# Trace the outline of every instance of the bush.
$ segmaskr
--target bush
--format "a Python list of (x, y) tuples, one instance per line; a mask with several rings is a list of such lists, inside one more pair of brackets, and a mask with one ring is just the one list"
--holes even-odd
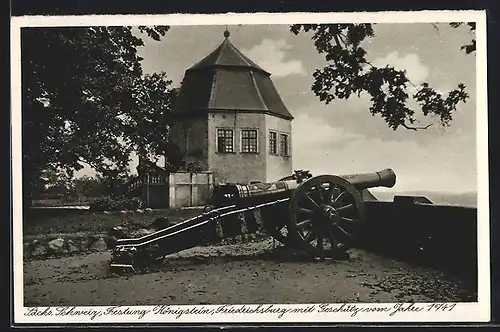
[(114, 210), (115, 206), (113, 198), (107, 197), (96, 198), (93, 202), (90, 203), (90, 209), (96, 211), (109, 211)]
[(135, 197), (131, 198), (121, 198), (104, 197), (94, 200), (90, 205), (90, 209), (94, 211), (111, 211), (130, 210), (134, 210), (138, 209), (142, 207), (142, 202), (139, 198)]
[(136, 197), (132, 197), (134, 198), (128, 198), (118, 201), (119, 209), (120, 210), (136, 210), (141, 208), (142, 206), (142, 201), (138, 198)]

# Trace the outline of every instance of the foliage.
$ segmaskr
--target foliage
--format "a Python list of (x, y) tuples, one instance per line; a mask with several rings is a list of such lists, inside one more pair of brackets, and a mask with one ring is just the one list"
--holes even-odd
[(185, 158), (186, 158), (185, 154), (182, 152), (178, 146), (174, 146), (168, 151), (170, 152), (168, 158), (166, 158), (165, 163), (165, 168), (167, 172), (176, 172), (183, 168)]
[(201, 162), (197, 159), (194, 157), (185, 155), (180, 159), (176, 166), (177, 167), (172, 168), (173, 173), (174, 172), (199, 172), (203, 171), (203, 166)]
[[(469, 97), (464, 84), (460, 83), (457, 87), (444, 96), (432, 88), (429, 83), (423, 83), (419, 86), (415, 86), (408, 78), (405, 71), (396, 69), (390, 66), (376, 67), (367, 60), (367, 52), (362, 44), (365, 40), (376, 37), (372, 24), (297, 24), (290, 27), (292, 33), (296, 35), (302, 32), (313, 32), (312, 39), (318, 52), (324, 55), (328, 65), (322, 69), (318, 69), (313, 73), (314, 81), (312, 90), (320, 100), (328, 104), (335, 99), (347, 99), (354, 95), (359, 97), (362, 93), (366, 93), (370, 96), (371, 104), (370, 111), (372, 115), (378, 115), (382, 117), (391, 129), (395, 130), (401, 127), (414, 130), (428, 128), (413, 126), (416, 122), (415, 111), (408, 103), (413, 88), (412, 98), (420, 105), (422, 114), (426, 116), (436, 116), (442, 126), (448, 126), (452, 119), (452, 115), (460, 102), (466, 102)], [(463, 50), (468, 54), (475, 51), (475, 38), (471, 44), (462, 46)], [(469, 28), (472, 32), (476, 29), (474, 23), (468, 23)], [(458, 27), (462, 23), (452, 23), (451, 26)]]
[(73, 179), (73, 184), (72, 188), (74, 193), (73, 195), (79, 197), (81, 196), (86, 197), (98, 197), (107, 194), (102, 187), (102, 182), (99, 178), (87, 176), (83, 176), (78, 178)]
[(23, 135), (23, 164), (25, 193), (31, 195), (44, 186), (42, 178), (44, 172), (66, 173), (71, 176), (73, 172), (82, 169), (84, 162), (106, 178), (126, 171), (131, 151), (138, 151), (144, 155), (167, 153), (170, 146), (167, 142), (169, 114), (175, 94), (165, 73), (143, 75), (141, 64), (142, 59), (137, 53), (138, 48), (144, 45), (144, 41), (137, 34), (144, 33), (154, 40), (159, 40), (169, 30), (168, 26), (146, 27), (140, 26), (136, 34), (131, 27), (23, 28), (21, 33), (22, 43)]
[(100, 192), (102, 196), (108, 196), (117, 197), (122, 195), (126, 190), (130, 181), (135, 177), (128, 173), (124, 173), (119, 170), (108, 171), (105, 175), (98, 175), (97, 178), (100, 184)]
[(128, 198), (103, 197), (97, 199), (90, 203), (90, 209), (93, 211), (118, 211), (125, 210), (127, 211), (140, 209), (142, 206), (142, 202), (138, 197)]
[[(62, 198), (67, 201), (73, 198), (79, 198), (83, 197), (88, 198), (106, 196), (119, 196), (124, 192), (132, 177), (131, 175), (118, 172), (120, 171), (107, 172), (106, 176), (102, 175), (95, 177), (85, 176), (73, 178), (62, 172), (44, 171), (42, 178), (46, 187), (37, 192), (36, 198)], [(49, 176), (53, 178), (48, 179)]]
[[(469, 44), (463, 45), (461, 46), (461, 50), (463, 50), (468, 54), (472, 53), (476, 51), (476, 40), (474, 37)], [(475, 22), (470, 22), (466, 23), (462, 22), (452, 22), (454, 23), (450, 23), (450, 26), (457, 28), (463, 25), (467, 25), (467, 26), (472, 33), (475, 33), (476, 27), (476, 26)]]
[(199, 172), (203, 171), (203, 167), (200, 161), (195, 159), (186, 158), (184, 161), (183, 165), (183, 169), (188, 172)]

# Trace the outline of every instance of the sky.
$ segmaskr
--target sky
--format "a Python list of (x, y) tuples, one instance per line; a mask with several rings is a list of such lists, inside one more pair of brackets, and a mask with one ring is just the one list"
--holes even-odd
[[(258, 25), (228, 26), (231, 42), (247, 56), (271, 74), (271, 78), (294, 119), (292, 123), (292, 152), (294, 169), (309, 169), (314, 175), (325, 174), (346, 174), (377, 171), (386, 168), (392, 168), (397, 176), (397, 184), (391, 191), (443, 191), (457, 193), (477, 191), (476, 138), (476, 85), (475, 54), (466, 55), (459, 46), (469, 43), (472, 36), (466, 27), (452, 28), (445, 24), (433, 25), (429, 23), (406, 23), (402, 24), (378, 24), (374, 26), (376, 36), (364, 44), (368, 60), (377, 65), (390, 65), (406, 70), (409, 78), (415, 85), (427, 81), (437, 90), (448, 91), (460, 83), (466, 84), (470, 99), (464, 104), (460, 104), (450, 127), (445, 128), (435, 125), (423, 131), (391, 130), (381, 118), (370, 114), (368, 97), (364, 96), (335, 101), (326, 105), (311, 91), (314, 69), (322, 68), (328, 63), (317, 52), (311, 39), (312, 33), (303, 33), (297, 36), (291, 33), (288, 25)], [(224, 26), (173, 26), (160, 41), (147, 40), (139, 52), (143, 59), (143, 70), (148, 73), (163, 71), (173, 80), (174, 86), (180, 86), (185, 70), (196, 63), (220, 45), (223, 40)], [(422, 117), (422, 126), (434, 121)], [(130, 167), (137, 166), (135, 160)]]

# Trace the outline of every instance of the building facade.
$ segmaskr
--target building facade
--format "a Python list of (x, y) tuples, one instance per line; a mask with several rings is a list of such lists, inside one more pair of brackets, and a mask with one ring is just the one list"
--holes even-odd
[(271, 182), (292, 174), (292, 123), (293, 117), (285, 106), (268, 73), (240, 52), (229, 40), (229, 34), (226, 30), (224, 40), (219, 47), (191, 68), (187, 69), (173, 111), (175, 120), (170, 133), (171, 139), (189, 159), (198, 161), (203, 170), (212, 172), (215, 182), (247, 183), (251, 181)]

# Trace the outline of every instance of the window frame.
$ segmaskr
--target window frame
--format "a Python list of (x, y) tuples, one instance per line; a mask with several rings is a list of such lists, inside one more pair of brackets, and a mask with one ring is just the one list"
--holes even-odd
[[(283, 157), (290, 157), (290, 135), (289, 133), (281, 132), (279, 134), (279, 155)], [(286, 151), (284, 154), (282, 147), (283, 137), (286, 137)]]
[[(278, 156), (279, 154), (279, 138), (278, 131), (276, 130), (271, 129), (270, 131), (269, 129), (269, 136), (268, 140), (269, 152), (270, 155)], [(271, 136), (274, 135), (274, 151), (272, 151), (271, 140)]]
[[(233, 128), (219, 127), (217, 128), (216, 129), (216, 153), (227, 154), (231, 154), (236, 153), (235, 140), (235, 131)], [(221, 131), (231, 132), (231, 151), (224, 151), (224, 148), (220, 151), (219, 138), (220, 138), (219, 133)], [(228, 137), (223, 136), (224, 139), (227, 139)]]
[[(259, 129), (257, 128), (241, 128), (239, 137), (240, 139), (240, 149), (239, 149), (241, 154), (259, 154), (260, 150), (259, 143)], [(255, 151), (244, 151), (244, 147), (243, 142), (244, 139), (255, 139)], [(243, 137), (243, 132), (255, 132), (255, 138), (251, 137)], [(249, 142), (249, 147), (250, 145), (250, 140)]]

